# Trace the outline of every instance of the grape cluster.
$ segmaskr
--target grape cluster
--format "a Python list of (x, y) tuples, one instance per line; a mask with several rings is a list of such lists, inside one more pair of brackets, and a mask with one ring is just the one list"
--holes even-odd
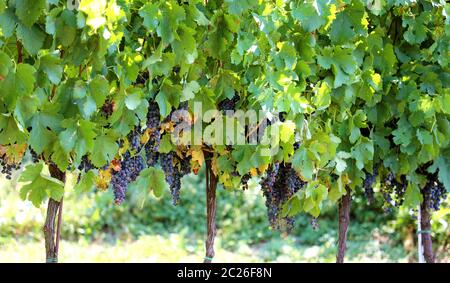
[(192, 172), (191, 167), (191, 161), (192, 157), (190, 156), (186, 156), (186, 157), (179, 159), (180, 163), (180, 169), (182, 176), (187, 175)]
[(316, 217), (312, 217), (310, 222), (311, 224), (312, 229), (315, 231), (317, 231), (319, 229), (319, 225), (318, 220)]
[(376, 179), (378, 175), (378, 168), (379, 167), (375, 166), (372, 174), (366, 172), (365, 174), (365, 178), (363, 182), (363, 186), (364, 192), (365, 195), (368, 200), (369, 204), (373, 204), (375, 200), (374, 196), (374, 192), (373, 187), (376, 181)]
[(266, 205), (269, 222), (272, 228), (278, 230), (286, 229), (288, 232), (294, 227), (294, 219), (291, 217), (282, 217), (281, 215), (282, 205), (300, 189), (304, 187), (305, 183), (299, 177), (290, 164), (280, 164), (276, 163), (268, 169), (266, 175), (261, 182), (262, 191), (266, 199)]
[(102, 110), (101, 114), (102, 113), (104, 117), (108, 118), (113, 114), (114, 108), (114, 103), (111, 99), (107, 99), (109, 100), (106, 100), (101, 109)]
[(169, 185), (170, 191), (171, 192), (173, 205), (178, 205), (180, 198), (181, 182), (181, 178), (191, 172), (191, 157), (180, 158), (173, 152), (166, 153), (160, 154), (160, 161), (161, 167), (165, 174), (166, 181)]
[(385, 201), (385, 212), (391, 212), (393, 207), (398, 207), (402, 205), (404, 201), (404, 195), (406, 191), (407, 185), (406, 175), (401, 175), (399, 182), (393, 172), (389, 172), (386, 176), (383, 181), (383, 185), (381, 189), (381, 192)]
[(169, 122), (173, 122), (174, 123), (174, 127), (176, 127), (180, 124), (185, 122), (189, 122), (189, 120), (185, 120), (190, 118), (186, 116), (188, 109), (188, 103), (189, 102), (185, 101), (181, 103), (180, 103), (178, 108), (171, 111), (170, 115), (164, 120), (165, 123)]
[(236, 104), (240, 99), (240, 96), (236, 94), (235, 94), (232, 99), (226, 98), (219, 103), (218, 106), (219, 110), (223, 111), (225, 114), (225, 111), (235, 110)]
[(141, 147), (140, 139), (141, 137), (141, 133), (138, 127), (136, 127), (129, 133), (128, 138), (128, 140), (130, 144), (131, 149), (136, 152), (139, 152)]
[(1, 172), (4, 176), (5, 174), (6, 179), (11, 180), (12, 178), (12, 174), (13, 170), (16, 170), (20, 168), (20, 164), (22, 163), (13, 163), (11, 164), (6, 161), (6, 156), (4, 155), (0, 157), (0, 164), (2, 168)]
[[(97, 168), (92, 164), (90, 160), (89, 160), (87, 155), (84, 155), (82, 158), (82, 159), (79, 166), (78, 165), (78, 170), (82, 171), (87, 172), (92, 169), (93, 169)], [(79, 173), (77, 179), (77, 183), (79, 183), (81, 179), (81, 173)]]
[(155, 166), (158, 161), (159, 154), (158, 153), (161, 138), (160, 127), (160, 113), (158, 104), (150, 100), (147, 115), (147, 128), (149, 131), (149, 139), (145, 146), (147, 165), (151, 167)]
[(87, 172), (92, 169), (95, 169), (95, 167), (88, 158), (87, 154), (82, 157), (82, 159), (79, 166), (78, 165), (78, 170), (82, 171)]
[(285, 184), (288, 189), (289, 189), (289, 193), (293, 194), (298, 191), (298, 189), (303, 187), (305, 183), (301, 180), (295, 171), (291, 166), (285, 166), (280, 169), (282, 169), (281, 173), (284, 174)]
[(248, 181), (250, 180), (251, 176), (250, 174), (246, 174), (241, 177), (241, 183), (243, 190), (248, 190)]
[(136, 80), (136, 84), (138, 84), (145, 85), (149, 78), (149, 73), (150, 72), (147, 71), (139, 73), (137, 78)]
[(144, 159), (140, 156), (132, 156), (128, 150), (124, 155), (120, 163), (120, 169), (116, 171), (113, 170), (111, 181), (113, 191), (114, 195), (115, 203), (119, 205), (124, 201), (128, 184), (136, 180), (140, 173), (145, 167)]
[(38, 163), (39, 161), (39, 157), (37, 153), (30, 147), (29, 149), (30, 151), (31, 159), (33, 163)]
[(174, 162), (174, 152), (166, 153), (160, 155), (160, 161), (163, 172), (164, 171), (166, 180), (169, 185), (170, 191), (172, 196), (173, 204), (176, 205), (178, 204), (180, 198), (181, 180), (181, 173), (175, 165)]
[(434, 175), (429, 176), (429, 179), (427, 183), (423, 189), (422, 188), (422, 193), (424, 197), (424, 201), (426, 205), (429, 209), (437, 211), (440, 207), (440, 203), (447, 198), (447, 193), (445, 188), (442, 183), (439, 182), (435, 173)]

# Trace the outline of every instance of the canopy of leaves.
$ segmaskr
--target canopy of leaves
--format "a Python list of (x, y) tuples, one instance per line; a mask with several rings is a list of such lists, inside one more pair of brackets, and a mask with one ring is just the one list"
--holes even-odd
[[(302, 178), (312, 183), (291, 202), (298, 209), (317, 215), (325, 198), (339, 199), (346, 185), (354, 189), (361, 186), (365, 171), (371, 171), (376, 163), (382, 172), (406, 175), (413, 188), (425, 186), (425, 171), (437, 173), (449, 191), (450, 154), (449, 25), (450, 6), (446, 1), (429, 0), (411, 1), (316, 0), (276, 1), (238, 0), (199, 1), (83, 0), (77, 10), (66, 6), (66, 1), (40, 0), (0, 1), (0, 141), (2, 145), (26, 144), (48, 162), (53, 162), (63, 171), (75, 169), (85, 154), (98, 167), (104, 166), (120, 154), (119, 141), (146, 118), (148, 99), (157, 101), (164, 118), (182, 102), (189, 101), (190, 112), (194, 101), (203, 102), (203, 108), (216, 108), (219, 102), (238, 93), (241, 108), (285, 112), (285, 122), (270, 127), (280, 127), (282, 135), (270, 144), (280, 145), (281, 153), (271, 157), (263, 157), (260, 153), (267, 145), (234, 146), (231, 150), (213, 146), (213, 164), (221, 182), (228, 188), (236, 185), (231, 173), (237, 170), (241, 176), (250, 172), (263, 174), (268, 165), (275, 162), (290, 162)], [(25, 170), (23, 180), (47, 185), (45, 191), (32, 185), (22, 188), (22, 195), (39, 205), (44, 195), (58, 198), (59, 186), (41, 176), (37, 167)], [(159, 195), (162, 187), (160, 173), (152, 170), (144, 170), (137, 183)], [(109, 118), (101, 114), (101, 108), (107, 99), (114, 101), (114, 112)], [(419, 190), (409, 188), (407, 200), (416, 200)], [(90, 174), (83, 182), (86, 191), (94, 185)], [(300, 147), (294, 150), (292, 143), (300, 141)], [(339, 184), (332, 180), (330, 176), (338, 176)], [(177, 147), (164, 146), (170, 150)]]

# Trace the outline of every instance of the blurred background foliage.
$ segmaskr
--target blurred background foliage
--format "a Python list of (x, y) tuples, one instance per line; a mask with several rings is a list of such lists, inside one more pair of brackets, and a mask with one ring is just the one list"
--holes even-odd
[[(142, 189), (129, 190), (127, 201), (120, 206), (114, 205), (112, 191), (84, 193), (78, 192), (68, 186), (64, 202), (61, 253), (61, 262), (177, 262), (198, 262), (202, 260), (206, 230), (204, 172), (200, 171), (199, 176), (189, 175), (182, 180), (181, 203), (176, 207), (172, 205), (169, 191), (159, 200), (148, 194)], [(310, 216), (304, 215), (297, 216), (295, 228), (289, 236), (270, 230), (266, 214), (266, 210), (258, 179), (250, 180), (248, 190), (225, 191), (222, 187), (218, 189), (216, 262), (334, 262), (335, 258), (337, 235), (337, 206), (327, 205), (318, 221), (319, 229), (313, 230)], [(362, 192), (357, 192), (353, 200), (346, 259), (350, 262), (417, 262), (416, 213), (403, 209), (387, 215), (381, 208), (381, 198), (372, 206), (368, 205)], [(44, 247), (42, 231), (46, 205), (36, 209), (31, 203), (20, 200), (19, 194), (20, 186), (15, 178), (11, 181), (0, 179), (0, 262), (38, 262), (44, 260)], [(448, 199), (441, 210), (434, 213), (432, 222), (434, 245), (438, 261), (449, 262), (450, 209)], [(75, 180), (77, 176), (70, 176), (68, 184)]]

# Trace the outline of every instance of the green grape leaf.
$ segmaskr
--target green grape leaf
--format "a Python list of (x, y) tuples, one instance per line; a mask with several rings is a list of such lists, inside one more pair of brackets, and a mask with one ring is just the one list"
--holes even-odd
[(21, 175), (19, 182), (24, 183), (28, 183), (21, 187), (20, 191), (20, 195), (23, 200), (27, 199), (31, 201), (35, 207), (39, 207), (45, 199), (46, 197), (50, 197), (56, 201), (60, 201), (64, 193), (64, 185), (62, 182), (44, 174), (43, 171), (44, 165), (41, 161), (41, 163), (33, 164), (26, 166), (24, 171)]
[(62, 147), (66, 153), (70, 153), (73, 149), (76, 154), (80, 158), (88, 152), (92, 152), (94, 145), (94, 138), (97, 136), (94, 130), (95, 126), (95, 123), (86, 120), (82, 120), (67, 119), (62, 122), (62, 126), (65, 130), (60, 133), (59, 137)]
[(187, 101), (191, 99), (195, 98), (195, 94), (200, 90), (200, 85), (195, 81), (191, 81), (185, 85), (181, 94), (180, 102)]
[(31, 147), (37, 154), (41, 154), (44, 150), (49, 147), (56, 137), (53, 131), (59, 130), (61, 122), (62, 115), (57, 112), (59, 108), (57, 104), (49, 104), (44, 104), (46, 107), (36, 113), (31, 119), (31, 124), (32, 128), (30, 132), (29, 143)]
[(293, 140), (294, 136), (295, 129), (296, 127), (295, 123), (289, 120), (280, 124), (280, 139), (281, 141), (286, 143), (292, 140)]
[(98, 75), (96, 77), (89, 82), (89, 88), (90, 96), (94, 99), (97, 106), (98, 107), (102, 107), (105, 102), (107, 95), (108, 97), (109, 91), (109, 86), (108, 82), (105, 77)]
[(45, 37), (45, 33), (38, 28), (37, 26), (27, 27), (21, 24), (19, 24), (17, 28), (17, 36), (21, 41), (26, 51), (32, 55), (36, 55), (42, 47), (44, 43)]
[(31, 65), (21, 63), (17, 65), (16, 73), (9, 72), (8, 76), (1, 83), (0, 94), (2, 97), (4, 102), (6, 102), (9, 106), (14, 108), (17, 100), (24, 96), (30, 95), (33, 91), (36, 80), (34, 75), (36, 71)]
[(30, 27), (35, 23), (36, 23), (39, 18), (42, 14), (46, 4), (46, 0), (17, 0), (15, 1), (16, 5), (16, 14), (19, 19), (20, 19), (22, 23), (28, 27)]
[(328, 199), (333, 203), (336, 203), (342, 196), (346, 194), (345, 186), (343, 185), (341, 175), (337, 180), (331, 183), (331, 187), (328, 195)]
[(71, 46), (74, 42), (76, 38), (77, 30), (77, 18), (73, 12), (66, 9), (62, 12), (60, 16), (56, 21), (56, 40), (64, 46), (67, 47)]
[(317, 110), (323, 110), (327, 108), (331, 103), (331, 90), (327, 82), (323, 81), (320, 87), (317, 92), (313, 98), (313, 103), (315, 107), (316, 105)]
[(14, 109), (14, 113), (15, 117), (20, 125), (24, 128), (27, 124), (26, 123), (29, 119), (33, 117), (37, 110), (37, 108), (39, 104), (39, 98), (34, 95), (26, 95), (28, 96), (23, 96), (18, 100), (16, 104), (16, 108)]
[(327, 13), (324, 11), (320, 11), (320, 8), (316, 8), (317, 6), (317, 0), (312, 2), (308, 2), (298, 3), (292, 11), (292, 16), (300, 22), (303, 29), (308, 32), (311, 32), (317, 29), (326, 24), (327, 20)]
[[(55, 142), (53, 146), (52, 151), (51, 160), (57, 165), (58, 169), (64, 172), (66, 171), (69, 165), (70, 159), (70, 155), (65, 152), (60, 143), (56, 142)], [(51, 132), (51, 137), (55, 136), (53, 140), (57, 139), (56, 134), (52, 133)]]
[(365, 21), (365, 11), (364, 7), (362, 3), (358, 1), (355, 1), (350, 4), (341, 12), (336, 15), (336, 19), (332, 22), (329, 33), (329, 36), (332, 43), (337, 44), (341, 44), (346, 43), (351, 41), (359, 34), (366, 35), (367, 26), (362, 25)]
[(295, 170), (304, 178), (307, 180), (311, 180), (313, 176), (314, 170), (314, 162), (312, 157), (312, 153), (307, 149), (303, 147), (300, 147), (300, 149), (296, 151), (293, 157), (292, 161), (292, 165)]
[(17, 24), (17, 18), (11, 11), (7, 10), (1, 13), (0, 14), (0, 30), (2, 35), (7, 38), (11, 37), (14, 32), (15, 29)]
[(5, 53), (1, 51), (0, 52), (0, 76), (3, 78), (7, 77), (12, 66), (12, 62), (10, 57)]
[(166, 182), (164, 173), (160, 168), (150, 167), (143, 170), (138, 177), (134, 182), (130, 184), (130, 188), (134, 187), (140, 190), (145, 190), (148, 192), (152, 191), (154, 196), (158, 198), (162, 196), (164, 191), (168, 190), (168, 186)]
[(79, 182), (75, 185), (74, 190), (77, 191), (84, 193), (89, 193), (87, 192), (93, 191), (96, 185), (96, 180), (97, 176), (95, 175), (94, 171), (91, 170), (87, 172), (81, 177)]
[(351, 153), (352, 157), (356, 160), (356, 167), (361, 170), (363, 169), (365, 164), (374, 159), (373, 158), (374, 152), (374, 148), (373, 141), (363, 137), (361, 137), (357, 144), (353, 147), (352, 148)]
[(345, 84), (349, 86), (352, 82), (352, 78), (358, 67), (358, 63), (352, 53), (352, 49), (343, 49), (339, 47), (331, 48), (327, 47), (323, 50), (322, 55), (317, 56), (317, 61), (320, 66), (326, 69), (330, 69), (331, 68), (335, 76), (334, 84), (333, 88), (337, 88)]
[(3, 13), (6, 8), (6, 1), (8, 0), (0, 0), (0, 13)]
[(61, 60), (57, 57), (49, 54), (40, 58), (40, 69), (42, 69), (44, 73), (46, 73), (49, 79), (52, 84), (59, 84), (59, 81), (60, 83), (63, 72), (63, 68), (61, 64)]
[(418, 206), (422, 201), (422, 196), (419, 188), (417, 185), (409, 183), (406, 190), (405, 194), (404, 205), (408, 207), (414, 208)]
[(253, 167), (251, 158), (254, 152), (254, 148), (252, 146), (246, 145), (242, 145), (240, 146), (236, 146), (234, 151), (232, 153), (234, 160), (236, 160), (237, 164), (236, 168), (237, 168), (238, 173), (242, 176), (248, 173)]
[(345, 159), (351, 158), (351, 154), (343, 151), (339, 151), (336, 155), (335, 159), (334, 159), (336, 163), (336, 169), (339, 174), (343, 172), (344, 172), (347, 167), (347, 161), (346, 163)]
[(144, 19), (143, 24), (146, 29), (151, 32), (155, 31), (159, 24), (160, 19), (159, 8), (157, 4), (155, 3), (146, 3), (145, 5), (141, 7), (139, 11), (139, 15)]
[(440, 181), (444, 186), (446, 188), (447, 192), (450, 192), (450, 169), (449, 171), (450, 165), (450, 158), (447, 158), (443, 156), (440, 156), (434, 161), (432, 166), (428, 169), (428, 171), (434, 173), (437, 169), (438, 171), (438, 176)]
[(0, 115), (0, 143), (1, 145), (14, 144), (19, 143), (17, 144), (22, 144), (25, 140), (26, 136), (22, 129), (19, 126), (14, 118), (14, 117), (6, 115)]
[(169, 153), (171, 150), (172, 152), (173, 146), (171, 140), (171, 136), (170, 134), (166, 134), (161, 137), (160, 145), (158, 151), (158, 152), (163, 153)]
[(408, 146), (411, 142), (413, 137), (413, 131), (412, 127), (405, 118), (403, 118), (399, 120), (397, 129), (392, 132), (394, 139), (393, 139), (395, 144), (404, 146), (404, 147)]
[(84, 81), (80, 80), (77, 80), (75, 84), (73, 90), (73, 98), (76, 99), (82, 99), (86, 97), (87, 93), (86, 83)]
[(138, 92), (134, 92), (126, 96), (125, 101), (125, 103), (126, 107), (130, 110), (134, 110), (140, 105), (142, 101), (141, 94)]
[(100, 168), (112, 161), (119, 149), (119, 147), (116, 141), (118, 137), (113, 131), (109, 131), (108, 133), (100, 135), (95, 138), (94, 143), (93, 151), (90, 157), (91, 162), (95, 167)]

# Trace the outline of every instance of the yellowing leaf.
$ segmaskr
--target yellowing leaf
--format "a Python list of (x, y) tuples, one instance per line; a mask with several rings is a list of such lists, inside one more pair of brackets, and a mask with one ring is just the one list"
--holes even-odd
[(199, 150), (193, 150), (191, 154), (192, 156), (192, 160), (195, 162), (201, 167), (204, 162), (204, 155), (202, 150), (201, 149)]
[(286, 143), (289, 142), (290, 139), (293, 138), (295, 129), (296, 127), (295, 123), (292, 121), (288, 120), (288, 121), (283, 122), (280, 127), (280, 139), (281, 141)]
[(96, 187), (99, 189), (104, 191), (108, 189), (112, 177), (111, 172), (111, 170), (109, 169), (105, 170), (99, 170), (99, 172), (98, 176), (96, 180)]

